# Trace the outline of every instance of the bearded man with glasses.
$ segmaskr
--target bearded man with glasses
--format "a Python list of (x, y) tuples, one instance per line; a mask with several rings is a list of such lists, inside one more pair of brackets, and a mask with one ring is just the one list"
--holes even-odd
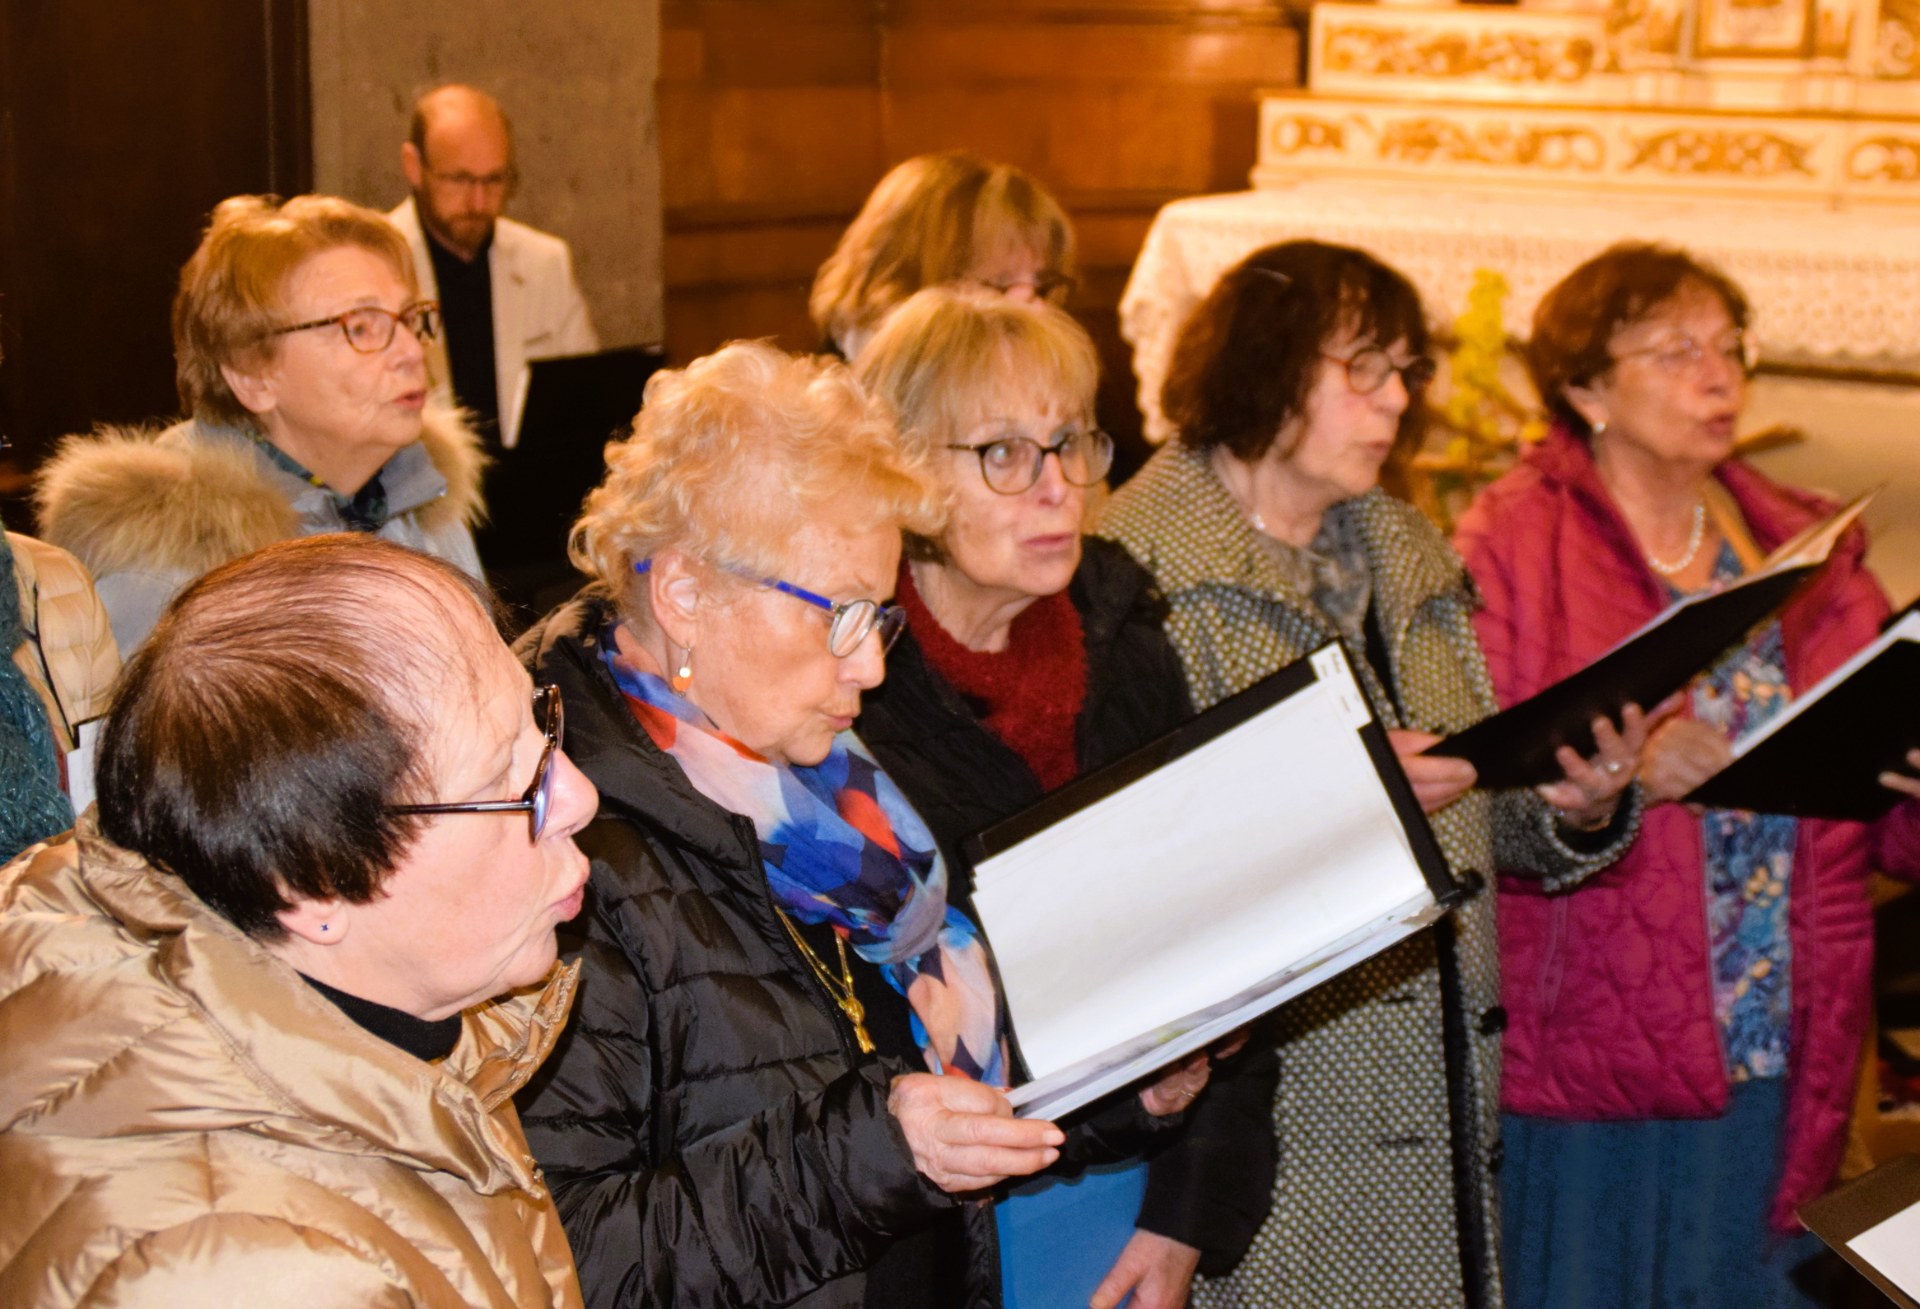
[(507, 447), (517, 445), (525, 366), (531, 360), (594, 352), (599, 348), (588, 307), (576, 281), (570, 248), (564, 240), (503, 216), (518, 184), (511, 124), (495, 99), (471, 86), (443, 85), (421, 97), (413, 107), (409, 138), (401, 147), (401, 165), (411, 196), (387, 215), (407, 240), (426, 295), (443, 303), (446, 317), (445, 341), (429, 350), (433, 381), (475, 416), (482, 436)]
[(420, 295), (405, 241), (379, 214), (330, 196), (304, 196), (281, 203), (269, 197), (241, 196), (222, 202), (182, 274), (172, 313), (176, 372), (186, 419), (158, 433), (113, 430), (69, 441), (40, 475), (38, 505), (43, 536), (79, 557), (95, 577), (123, 656), (148, 633), (166, 602), (187, 582), (221, 563), (285, 538), (343, 530), (370, 533), (448, 560), (477, 579), (481, 569), (469, 527), (481, 517), (481, 452), (456, 412), (430, 399), (425, 350), (437, 327), (437, 305)]
[(283, 543), (212, 571), (180, 595), (126, 669), (100, 749), (98, 802), (72, 830), (0, 870), (0, 1028), (11, 1035), (0, 1103), (0, 1300), (53, 1308), (108, 1299), (127, 1304), (465, 1305), (504, 1309), (577, 1309), (581, 1297), (555, 1205), (529, 1154), (510, 1098), (546, 1058), (573, 1004), (578, 969), (557, 964), (556, 926), (580, 912), (590, 865), (573, 838), (595, 814), (596, 791), (563, 753), (559, 692), (534, 686), (499, 637), (485, 593), (451, 564), (381, 541), (341, 533)]

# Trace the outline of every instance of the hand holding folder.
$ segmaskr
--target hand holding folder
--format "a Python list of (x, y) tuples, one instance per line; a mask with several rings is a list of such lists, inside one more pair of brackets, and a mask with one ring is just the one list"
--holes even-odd
[(1618, 722), (1626, 705), (1655, 706), (1683, 687), (1755, 626), (1780, 610), (1817, 571), (1872, 498), (1871, 491), (1780, 545), (1755, 571), (1724, 589), (1684, 597), (1578, 672), (1433, 747), (1431, 753), (1468, 759), (1479, 771), (1481, 786), (1495, 788), (1551, 783), (1560, 773), (1556, 752), (1566, 746), (1584, 759), (1597, 750), (1590, 724), (1598, 717)]

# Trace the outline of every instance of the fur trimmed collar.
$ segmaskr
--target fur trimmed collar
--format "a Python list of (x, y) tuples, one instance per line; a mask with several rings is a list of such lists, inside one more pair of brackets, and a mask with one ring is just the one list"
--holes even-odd
[[(90, 435), (68, 437), (38, 475), (35, 498), (42, 536), (77, 555), (95, 576), (131, 570), (179, 569), (197, 576), (233, 558), (310, 531), (285, 488), (287, 479), (248, 442), (189, 419), (165, 429), (105, 427)], [(429, 535), (483, 519), (481, 477), (486, 460), (476, 437), (453, 409), (430, 404), (424, 416), (420, 445), (446, 484), (445, 493), (415, 506), (395, 504), (396, 512), (411, 512)]]

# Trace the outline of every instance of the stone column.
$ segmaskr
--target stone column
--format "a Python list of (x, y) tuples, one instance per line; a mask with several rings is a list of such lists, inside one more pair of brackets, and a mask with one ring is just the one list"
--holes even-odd
[(656, 343), (664, 339), (659, 156), (654, 92), (659, 62), (659, 0), (552, 0), (533, 6), (514, 0), (308, 0), (315, 188), (385, 210), (406, 197), (398, 159), (412, 101), (423, 91), (448, 80), (471, 83), (498, 97), (514, 123), (521, 187), (509, 206), (510, 216), (568, 239), (604, 345)]

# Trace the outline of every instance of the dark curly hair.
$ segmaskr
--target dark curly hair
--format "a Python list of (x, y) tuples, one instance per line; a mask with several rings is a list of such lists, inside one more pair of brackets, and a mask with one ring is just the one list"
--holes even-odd
[[(1428, 333), (1418, 294), (1404, 276), (1361, 249), (1304, 240), (1265, 246), (1228, 271), (1188, 317), (1176, 341), (1161, 404), (1184, 445), (1197, 450), (1220, 448), (1249, 463), (1265, 455), (1284, 427), (1303, 412), (1325, 349), (1345, 332), (1387, 346), (1404, 340), (1415, 353), (1426, 353)], [(1401, 419), (1400, 446), (1416, 439), (1425, 416), (1422, 405), (1410, 403)]]
[(1751, 316), (1748, 302), (1738, 286), (1716, 267), (1676, 248), (1641, 241), (1618, 243), (1578, 267), (1543, 296), (1536, 310), (1525, 360), (1538, 394), (1554, 417), (1576, 435), (1587, 436), (1590, 426), (1565, 397), (1567, 388), (1586, 386), (1613, 366), (1610, 343), (1617, 332), (1647, 317), (1690, 286), (1710, 292), (1722, 301), (1735, 325), (1744, 332)]

